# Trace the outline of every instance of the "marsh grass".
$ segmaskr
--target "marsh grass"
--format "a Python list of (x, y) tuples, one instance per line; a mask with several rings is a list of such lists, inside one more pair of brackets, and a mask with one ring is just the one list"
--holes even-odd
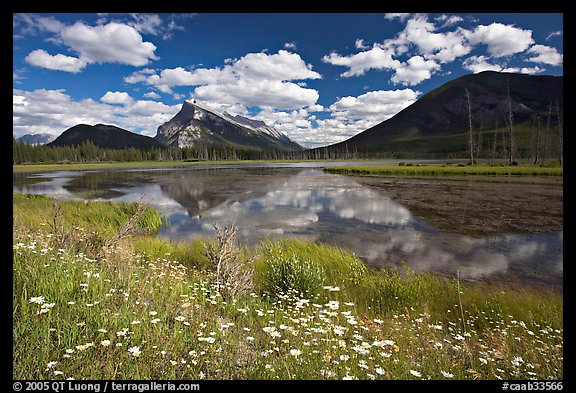
[[(205, 254), (204, 239), (188, 244), (175, 244), (148, 236), (121, 239), (108, 257), (116, 262), (108, 263), (85, 252), (85, 243), (91, 239), (88, 233), (120, 228), (123, 222), (103, 224), (72, 232), (69, 243), (62, 245), (41, 218), (27, 218), (26, 210), (50, 205), (42, 198), (14, 197), (13, 266), (13, 379), (454, 379), (563, 379), (563, 342), (562, 297), (555, 293), (460, 282), (461, 310), (457, 280), (423, 273), (361, 268), (357, 256), (331, 246), (292, 240), (265, 242), (253, 249), (241, 248), (242, 256), (256, 256), (253, 291), (228, 300), (222, 297), (216, 283), (216, 275)], [(319, 292), (303, 297), (294, 289), (267, 290), (262, 281), (275, 258), (289, 256), (314, 262), (325, 275)], [(115, 204), (87, 203), (77, 218), (81, 223), (100, 210), (105, 217), (120, 208)], [(75, 202), (62, 202), (62, 212), (75, 211)]]
[(470, 166), (468, 165), (428, 165), (424, 164), (414, 165), (405, 165), (380, 165), (325, 167), (323, 170), (329, 173), (357, 175), (382, 176), (416, 176), (420, 175), (427, 176), (454, 175), (507, 176), (563, 176), (563, 168), (558, 166), (533, 166), (523, 165), (515, 166), (503, 165), (499, 166), (479, 165)]

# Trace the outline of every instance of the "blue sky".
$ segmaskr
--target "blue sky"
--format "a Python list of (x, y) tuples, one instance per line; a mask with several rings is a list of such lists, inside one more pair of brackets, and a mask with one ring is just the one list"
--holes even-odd
[(185, 99), (196, 99), (217, 109), (262, 120), (305, 146), (314, 147), (342, 141), (391, 117), (430, 90), (462, 75), (488, 70), (545, 75), (563, 75), (563, 15), (541, 13), (467, 14), (281, 13), (201, 14), (13, 14), (13, 135), (17, 137), (28, 133), (48, 133), (56, 135), (77, 124), (110, 124), (153, 137), (158, 127), (177, 113)]

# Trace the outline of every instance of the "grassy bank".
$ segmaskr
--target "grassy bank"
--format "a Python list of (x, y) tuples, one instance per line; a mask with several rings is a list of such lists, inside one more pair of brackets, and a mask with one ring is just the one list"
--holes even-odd
[(405, 165), (383, 165), (351, 166), (332, 167), (328, 166), (324, 168), (325, 172), (340, 174), (358, 175), (379, 176), (410, 176), (465, 175), (500, 176), (563, 176), (563, 167), (544, 167), (524, 165), (514, 166), (505, 165), (499, 166), (477, 165), (473, 166), (463, 165), (428, 165), (424, 164), (414, 165), (407, 164)]
[(140, 209), (134, 204), (114, 204), (103, 202), (61, 202), (54, 204), (49, 198), (13, 194), (13, 379), (422, 379), (562, 379), (563, 351), (562, 297), (557, 294), (463, 282), (422, 273), (370, 270), (354, 255), (336, 247), (294, 240), (266, 241), (252, 248), (236, 246), (233, 231), (219, 230), (217, 238), (176, 244), (142, 233), (155, 231), (162, 219), (151, 210)]
[(89, 163), (74, 163), (52, 164), (23, 164), (13, 165), (13, 172), (35, 172), (44, 171), (67, 170), (85, 170), (102, 169), (125, 168), (151, 168), (177, 166), (194, 166), (211, 165), (232, 164), (236, 165), (241, 164), (270, 163), (281, 163), (312, 162), (316, 160), (225, 160), (217, 161), (211, 160), (209, 161), (147, 161), (125, 162), (111, 162)]

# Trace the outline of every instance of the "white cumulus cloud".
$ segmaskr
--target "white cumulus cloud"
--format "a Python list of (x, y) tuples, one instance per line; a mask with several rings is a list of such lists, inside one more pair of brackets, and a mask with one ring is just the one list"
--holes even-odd
[(555, 66), (560, 66), (563, 62), (563, 55), (558, 52), (556, 48), (551, 47), (543, 45), (533, 45), (526, 53), (532, 56), (527, 59), (529, 61), (539, 63), (549, 64)]
[(77, 73), (81, 71), (85, 68), (86, 64), (83, 60), (74, 57), (66, 56), (61, 54), (51, 55), (43, 49), (36, 49), (28, 54), (25, 59), (26, 62), (31, 65), (48, 69), (68, 72), (73, 73)]
[(373, 47), (372, 49), (348, 56), (342, 56), (334, 52), (329, 55), (325, 55), (321, 60), (330, 64), (348, 67), (350, 69), (340, 75), (343, 77), (361, 76), (371, 69), (378, 69), (382, 70), (391, 69), (395, 69), (401, 65), (400, 61), (392, 58), (393, 51), (383, 49), (379, 47)]
[[(148, 136), (154, 136), (158, 126), (172, 118), (180, 110), (180, 105), (169, 106), (159, 102), (143, 100), (127, 100), (125, 104), (120, 106), (90, 99), (74, 100), (62, 89), (55, 90), (39, 89), (31, 91), (13, 89), (13, 133), (15, 137), (30, 133), (47, 133), (58, 135), (65, 130), (77, 124), (96, 124), (100, 123), (113, 125)], [(116, 95), (117, 99), (123, 95)]]
[(545, 70), (544, 68), (534, 67), (507, 67), (498, 63), (490, 62), (490, 58), (485, 56), (472, 56), (463, 62), (463, 68), (476, 73), (487, 71), (508, 72), (513, 73), (534, 74), (544, 72)]
[(321, 75), (310, 68), (298, 54), (280, 50), (277, 54), (257, 53), (250, 53), (238, 59), (230, 59), (223, 67), (207, 68), (200, 68), (189, 70), (180, 67), (162, 70), (158, 73), (149, 69), (138, 71), (124, 78), (126, 83), (142, 83), (154, 87), (162, 92), (172, 94), (172, 87), (183, 86), (197, 86), (193, 92), (193, 97), (205, 101), (210, 105), (271, 107), (279, 109), (297, 109), (315, 104), (319, 97), (318, 91), (308, 88), (300, 81), (310, 79), (320, 79)]
[(372, 91), (358, 96), (347, 96), (339, 99), (328, 108), (332, 111), (332, 116), (344, 120), (370, 120), (380, 122), (386, 120), (408, 106), (415, 102), (420, 92), (407, 88), (405, 89)]
[(41, 30), (56, 33), (55, 39), (50, 37), (50, 41), (67, 46), (71, 51), (76, 53), (78, 57), (72, 57), (61, 54), (51, 55), (43, 49), (37, 49), (31, 52), (25, 59), (29, 64), (47, 69), (64, 71), (74, 73), (82, 71), (88, 64), (101, 63), (116, 63), (137, 66), (143, 66), (154, 60), (160, 59), (155, 55), (156, 46), (150, 42), (144, 42), (142, 36), (134, 27), (124, 24), (113, 22), (104, 25), (90, 26), (79, 21), (72, 25), (67, 26), (53, 18), (34, 17), (24, 17), (24, 20), (41, 21)]
[(79, 54), (80, 59), (88, 63), (117, 63), (135, 66), (142, 66), (147, 65), (150, 61), (159, 59), (155, 54), (156, 46), (150, 42), (144, 42), (142, 36), (133, 27), (122, 24), (111, 22), (105, 25), (95, 26), (90, 26), (80, 22), (76, 22), (75, 24), (64, 29), (60, 34), (61, 38), (66, 45)]
[(392, 76), (391, 81), (396, 84), (415, 85), (425, 80), (429, 79), (434, 71), (440, 70), (440, 65), (433, 60), (426, 60), (421, 56), (412, 56), (407, 62), (396, 68), (396, 73)]
[(507, 56), (522, 52), (529, 48), (534, 43), (531, 30), (526, 30), (510, 25), (506, 25), (499, 23), (493, 23), (489, 25), (480, 25), (471, 31), (463, 30), (464, 35), (472, 45), (477, 45), (481, 44), (486, 45), (488, 53), (495, 57), (500, 57)]
[(108, 104), (129, 104), (133, 102), (133, 98), (126, 92), (115, 92), (107, 91), (106, 93), (100, 100)]
[(149, 92), (144, 94), (144, 96), (150, 98), (155, 99), (159, 99), (161, 96), (155, 92), (151, 91)]

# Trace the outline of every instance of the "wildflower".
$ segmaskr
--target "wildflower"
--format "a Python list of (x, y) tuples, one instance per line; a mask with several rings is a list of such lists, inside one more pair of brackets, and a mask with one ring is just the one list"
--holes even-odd
[(71, 354), (75, 352), (74, 349), (66, 349), (66, 353), (69, 354)]
[(358, 378), (354, 376), (352, 376), (347, 374), (347, 375), (342, 378), (342, 380), (357, 380)]
[(267, 327), (262, 328), (263, 331), (269, 334), (270, 334), (276, 330), (276, 328), (275, 327), (271, 327), (265, 326)]
[(448, 372), (446, 372), (442, 370), (440, 371), (442, 375), (446, 378), (453, 378), (454, 376), (454, 375)]
[(421, 373), (417, 371), (413, 370), (410, 369), (409, 371), (411, 375), (415, 376), (416, 377), (421, 377)]
[(96, 331), (103, 333), (107, 333), (107, 330), (105, 329), (99, 329)]
[(373, 322), (379, 324), (381, 324), (385, 321), (378, 319), (373, 319)]
[(368, 369), (368, 366), (365, 360), (360, 360), (358, 364), (359, 367), (366, 369)]
[(150, 316), (154, 316), (158, 314), (157, 313), (156, 311), (150, 311), (149, 314)]
[(525, 361), (520, 357), (513, 357), (515, 358), (511, 361), (514, 366), (518, 367)]
[(70, 301), (66, 303), (69, 305), (73, 305), (76, 303), (74, 301)]
[(383, 368), (379, 367), (375, 369), (375, 372), (380, 375), (385, 375), (385, 370)]
[(247, 335), (246, 340), (250, 341), (254, 341), (255, 340), (254, 337), (250, 336), (248, 336)]
[(478, 358), (481, 363), (483, 364), (487, 364), (489, 362), (484, 358), (480, 357)]
[(237, 311), (241, 313), (246, 313), (248, 310), (245, 308), (238, 308)]
[(57, 362), (53, 361), (52, 361), (48, 363), (47, 366), (46, 371), (50, 369), (51, 368), (55, 367), (57, 364)]
[(130, 323), (133, 325), (139, 324), (142, 322), (139, 320), (135, 320)]
[(118, 347), (122, 347), (124, 345), (122, 343), (118, 343), (114, 346)]
[(342, 336), (340, 335), (344, 335), (345, 331), (346, 328), (341, 326), (334, 326), (333, 328), (333, 332), (337, 335)]
[(319, 371), (321, 371), (321, 375), (325, 378), (332, 378), (336, 376), (337, 375), (333, 372), (329, 370), (325, 370), (323, 369)]
[(362, 342), (361, 345), (362, 348), (366, 349), (370, 349), (371, 347), (371, 345), (370, 344), (366, 342)]
[(327, 305), (325, 306), (333, 310), (338, 310), (339, 306), (339, 302), (337, 301), (330, 301), (324, 305)]
[(296, 349), (291, 349), (290, 352), (291, 355), (297, 358), (302, 352), (300, 350)]
[(43, 296), (40, 296), (36, 297), (31, 297), (29, 300), (30, 303), (43, 304), (44, 302), (44, 298)]
[(211, 344), (215, 342), (215, 338), (213, 337), (200, 337), (199, 336), (198, 341), (204, 341)]
[(351, 357), (348, 355), (342, 354), (344, 355), (340, 355), (340, 357), (339, 357), (341, 361), (346, 361)]
[(353, 350), (362, 355), (364, 355), (368, 353), (368, 351), (364, 348), (360, 346), (357, 345), (357, 346), (352, 347)]
[(141, 353), (140, 348), (137, 346), (133, 346), (128, 349), (128, 352), (130, 352), (134, 358), (139, 357)]
[(177, 321), (182, 322), (185, 320), (185, 317), (181, 315), (177, 317), (175, 317), (176, 322)]
[(55, 370), (54, 373), (56, 375), (63, 375), (63, 372), (58, 370)]
[(121, 331), (117, 331), (116, 334), (118, 336), (126, 336), (128, 332), (128, 329), (127, 328), (123, 328)]
[(388, 352), (383, 351), (379, 353), (381, 354), (380, 355), (385, 358), (388, 358), (392, 356), (392, 354)]
[(110, 340), (103, 340), (102, 342), (101, 340), (101, 345), (106, 347), (110, 345), (111, 344)]
[(161, 321), (160, 319), (156, 318), (150, 321), (151, 323), (155, 324)]

